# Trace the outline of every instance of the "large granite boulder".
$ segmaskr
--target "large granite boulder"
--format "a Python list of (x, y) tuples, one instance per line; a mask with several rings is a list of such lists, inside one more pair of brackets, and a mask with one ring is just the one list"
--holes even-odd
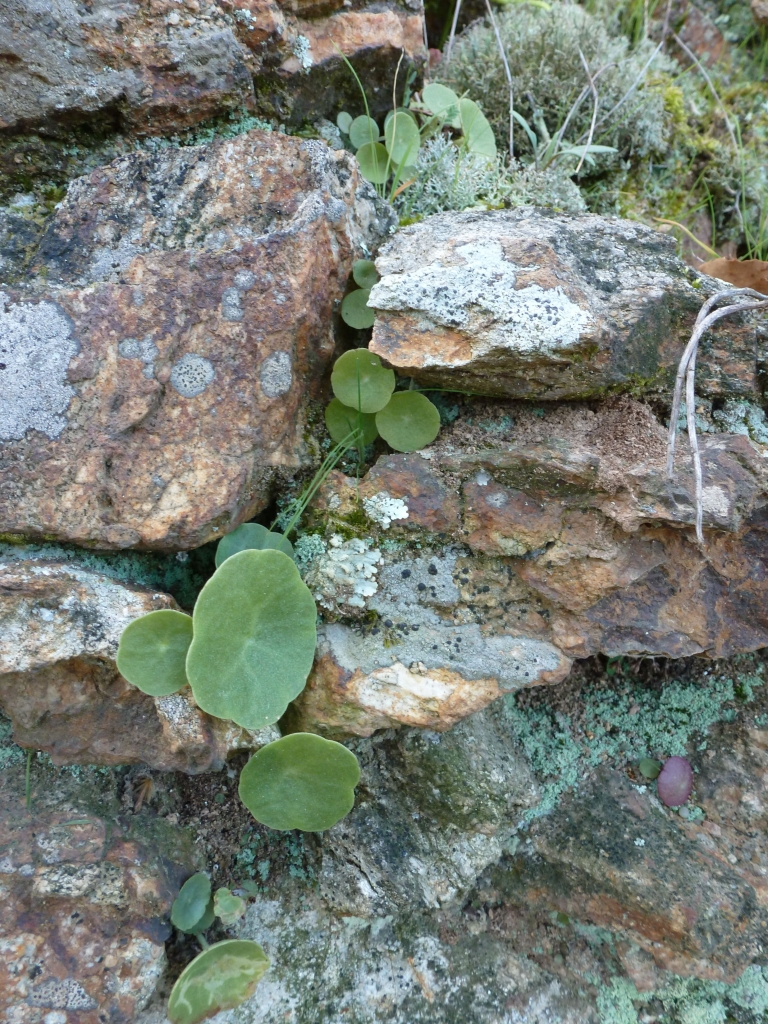
[[(359, 102), (353, 77), (344, 68), (335, 46), (356, 64), (364, 79), (376, 78), (370, 97), (378, 111), (391, 92), (389, 80), (402, 50), (419, 64), (423, 59), (423, 26), (419, 5), (364, 4), (350, 11), (340, 0), (324, 3), (278, 0), (216, 0), (210, 3), (187, 0), (148, 0), (116, 5), (108, 0), (82, 5), (69, 0), (41, 4), (31, 0), (16, 0), (0, 10), (0, 45), (5, 56), (0, 77), (0, 129), (14, 132), (42, 128), (48, 132), (83, 123), (106, 129), (130, 130), (154, 135), (175, 132), (215, 116), (257, 111), (296, 121), (337, 111), (347, 98)], [(337, 78), (329, 88), (329, 72)]]
[(302, 464), (303, 410), (333, 351), (332, 313), (346, 286), (352, 262), (380, 239), (391, 224), (348, 153), (334, 153), (324, 144), (256, 130), (234, 139), (191, 148), (161, 148), (124, 157), (73, 183), (29, 260), (23, 284), (0, 290), (0, 532), (105, 547), (192, 548), (234, 527), (269, 503), (276, 473)]
[[(594, 408), (576, 405), (532, 409), (521, 404), (473, 404), (424, 452), (382, 457), (358, 485), (339, 473), (328, 479), (312, 528), (362, 533), (378, 563), (357, 606), (337, 602), (328, 612), (328, 589), (315, 591), (327, 617), (310, 683), (294, 706), (294, 726), (361, 735), (400, 724), (445, 729), (504, 693), (565, 678), (573, 659), (600, 653), (610, 656), (725, 657), (768, 645), (765, 515), (768, 480), (763, 445), (744, 434), (703, 434), (705, 547), (695, 543), (693, 481), (686, 441), (680, 444), (674, 480), (666, 479), (666, 432), (647, 406), (624, 397)], [(323, 576), (323, 558), (308, 581)]]
[(233, 751), (244, 748), (254, 749), (274, 735), (273, 728), (253, 734), (201, 712), (187, 689), (167, 697), (151, 698), (125, 681), (116, 670), (115, 659), (121, 631), (138, 616), (160, 608), (178, 607), (171, 597), (69, 564), (43, 560), (7, 560), (0, 564), (0, 709), (12, 719), (17, 744), (49, 753), (55, 764), (148, 765), (154, 768), (195, 773), (219, 768)]
[[(703, 299), (724, 285), (700, 276), (675, 256), (673, 239), (638, 223), (595, 216), (568, 216), (531, 208), (512, 210), (440, 214), (402, 229), (380, 253), (376, 263), (382, 278), (371, 293), (370, 304), (378, 312), (371, 348), (399, 373), (424, 383), (488, 395), (541, 400), (599, 398), (616, 389), (646, 393), (668, 388)], [(759, 396), (756, 325), (731, 320), (720, 324), (702, 348), (696, 377), (699, 393), (708, 397)]]

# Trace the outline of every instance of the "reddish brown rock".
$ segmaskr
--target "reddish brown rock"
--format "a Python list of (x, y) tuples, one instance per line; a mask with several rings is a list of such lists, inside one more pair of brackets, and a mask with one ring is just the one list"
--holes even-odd
[[(528, 208), (513, 210), (439, 214), (402, 229), (380, 252), (376, 263), (381, 277), (369, 300), (377, 314), (370, 348), (401, 374), (431, 385), (489, 395), (542, 400), (601, 398), (611, 391), (632, 388), (634, 394), (667, 391), (703, 299), (722, 286), (696, 274), (675, 256), (673, 239), (637, 223), (592, 216), (569, 216)], [(759, 396), (756, 324), (731, 321), (712, 332), (699, 358), (697, 389), (702, 396)]]
[[(575, 404), (536, 410), (523, 406), (473, 406), (471, 420), (459, 418), (426, 452), (383, 457), (358, 486), (338, 473), (327, 482), (315, 513), (314, 528), (351, 526), (383, 549), (373, 585), (357, 613), (358, 625), (329, 624), (307, 689), (296, 704), (303, 727), (364, 734), (399, 723), (445, 729), (502, 693), (541, 683), (558, 682), (567, 674), (571, 659), (597, 654), (726, 657), (768, 646), (766, 513), (768, 486), (765, 447), (740, 434), (706, 434), (700, 440), (704, 470), (705, 547), (695, 543), (693, 485), (687, 443), (681, 442), (673, 481), (666, 477), (666, 433), (647, 406), (622, 398), (593, 409)], [(506, 409), (507, 428), (485, 432), (475, 424)]]
[(127, 585), (77, 567), (48, 561), (19, 561), (0, 563), (0, 633), (4, 639), (0, 653), (0, 709), (12, 719), (16, 743), (49, 753), (56, 764), (86, 763), (108, 765), (143, 763), (155, 768), (196, 773), (219, 767), (233, 750), (260, 746), (262, 734), (249, 733), (200, 711), (187, 690), (165, 697), (151, 698), (121, 678), (114, 663), (120, 634), (127, 624), (146, 612), (176, 605), (170, 596)]
[(168, 920), (171, 904), (183, 879), (183, 871), (146, 844), (130, 841), (99, 817), (67, 804), (55, 809), (33, 805), (32, 812), (8, 789), (0, 795), (0, 946), (0, 1017), (14, 1024), (37, 1024), (61, 1022), (129, 1024), (148, 1002), (165, 968), (164, 943), (171, 931)]
[[(333, 43), (356, 64), (367, 85), (373, 76), (383, 84), (368, 90), (374, 109), (379, 112), (391, 96), (391, 76), (402, 51), (418, 65), (424, 60), (423, 24), (418, 5), (410, 12), (392, 3), (350, 11), (338, 0), (320, 3), (285, 0), (213, 0), (148, 0), (116, 6), (103, 0), (81, 7), (67, 0), (47, 9), (44, 18), (32, 0), (22, 0), (0, 14), (0, 32), (7, 58), (0, 82), (0, 128), (17, 132), (32, 128), (54, 129), (84, 122), (147, 134), (168, 134), (217, 116), (258, 111), (298, 122), (339, 111), (339, 101), (347, 97), (360, 104), (353, 77), (346, 71)], [(328, 72), (340, 79), (329, 88)]]
[(124, 157), (73, 183), (42, 237), (27, 288), (0, 292), (0, 323), (9, 345), (0, 382), (0, 531), (27, 537), (55, 538), (103, 547), (186, 548), (197, 546), (251, 517), (269, 502), (276, 470), (297, 468), (303, 458), (302, 413), (307, 395), (317, 386), (333, 350), (332, 311), (345, 288), (352, 261), (389, 227), (386, 213), (379, 218), (374, 193), (360, 178), (350, 155), (331, 152), (325, 144), (256, 131), (232, 140), (196, 148), (166, 149)]
[(763, 845), (768, 801), (768, 734), (763, 730), (728, 724), (716, 727), (703, 752), (697, 753), (694, 798), (707, 817), (691, 822), (665, 808), (644, 787), (633, 786), (624, 774), (601, 768), (592, 784), (564, 800), (560, 809), (533, 824), (527, 851), (510, 872), (507, 864), (496, 871), (499, 882), (529, 906), (546, 906), (619, 933), (649, 953), (658, 967), (679, 974), (732, 983), (760, 955), (768, 928), (768, 862)]

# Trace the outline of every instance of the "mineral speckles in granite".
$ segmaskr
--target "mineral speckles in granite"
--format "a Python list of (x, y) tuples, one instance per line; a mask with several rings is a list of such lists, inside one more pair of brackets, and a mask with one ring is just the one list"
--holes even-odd
[(75, 393), (67, 380), (67, 370), (72, 359), (78, 351), (79, 345), (72, 332), (72, 321), (56, 303), (45, 301), (37, 303), (13, 303), (6, 294), (0, 292), (0, 440), (17, 440), (23, 438), (28, 430), (37, 430), (52, 439), (59, 437), (67, 424), (66, 412)]

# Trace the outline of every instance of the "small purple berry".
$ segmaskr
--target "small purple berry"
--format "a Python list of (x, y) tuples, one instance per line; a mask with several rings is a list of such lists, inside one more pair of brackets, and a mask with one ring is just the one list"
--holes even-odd
[(679, 756), (673, 756), (666, 761), (658, 777), (657, 783), (659, 799), (668, 807), (678, 807), (686, 803), (693, 789), (693, 768), (687, 759)]

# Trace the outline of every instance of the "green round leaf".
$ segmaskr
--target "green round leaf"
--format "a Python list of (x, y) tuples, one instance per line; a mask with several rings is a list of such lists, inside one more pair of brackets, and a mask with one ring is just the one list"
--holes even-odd
[(342, 301), (341, 312), (342, 319), (350, 326), (356, 329), (363, 329), (373, 326), (375, 318), (374, 310), (366, 304), (370, 295), (370, 289), (359, 289), (348, 294)]
[(258, 821), (270, 828), (280, 830), (322, 831), (331, 827), (351, 810), (354, 802), (354, 789), (359, 779), (360, 771), (356, 756), (340, 744), (309, 733), (295, 733), (267, 745), (253, 756), (240, 774), (239, 795), (245, 805)]
[(223, 1010), (237, 1007), (252, 995), (270, 964), (261, 946), (250, 940), (234, 939), (216, 943), (198, 955), (182, 972), (172, 990), (168, 1006), (168, 1017), (172, 1024), (197, 1024)]
[(373, 414), (360, 413), (354, 409), (343, 404), (335, 397), (325, 409), (325, 420), (328, 431), (333, 441), (340, 444), (353, 431), (362, 430), (362, 442), (367, 445), (378, 437), (378, 432)]
[(151, 612), (133, 621), (124, 630), (120, 638), (116, 661), (119, 672), (130, 683), (151, 696), (164, 696), (176, 692), (188, 683), (184, 665), (193, 634), (193, 619), (188, 615), (168, 608)]
[(459, 111), (462, 130), (469, 152), (492, 159), (497, 155), (495, 139), (492, 128), (480, 109), (474, 101), (462, 98), (459, 102)]
[(395, 168), (399, 167), (404, 160), (406, 164), (414, 164), (418, 153), (421, 139), (419, 130), (412, 117), (404, 112), (396, 112), (385, 126), (385, 145)]
[(172, 906), (171, 915), (171, 920), (174, 926), (180, 930), (189, 933), (193, 933), (204, 929), (200, 927), (211, 899), (211, 885), (208, 876), (201, 872), (192, 876), (185, 882)]
[(349, 130), (353, 120), (350, 114), (345, 111), (341, 111), (337, 116), (336, 121), (337, 127), (346, 134), (349, 134)]
[(458, 119), (459, 103), (459, 98), (455, 92), (447, 87), (436, 83), (429, 83), (422, 92), (422, 104), (435, 115), (447, 118), (453, 127), (459, 127), (460, 123)]
[(231, 533), (222, 538), (216, 549), (215, 564), (217, 568), (228, 558), (240, 551), (245, 550), (277, 549), (282, 551), (293, 559), (293, 547), (289, 540), (280, 534), (271, 532), (264, 525), (252, 523), (243, 523)]
[(316, 607), (310, 591), (303, 582), (293, 561), (282, 550), (242, 550), (226, 560), (203, 587), (193, 611), (194, 637), (187, 656), (187, 673), (198, 707), (210, 714), (249, 729), (258, 729), (278, 721), (289, 704), (303, 689), (313, 662), (316, 642)]
[(241, 897), (234, 895), (227, 887), (222, 887), (216, 891), (213, 902), (213, 911), (220, 919), (225, 926), (229, 926), (235, 923), (246, 912), (246, 903)]
[(361, 289), (370, 289), (378, 282), (380, 278), (373, 261), (363, 259), (359, 259), (353, 264), (352, 271), (352, 275), (355, 282)]
[(345, 405), (365, 413), (375, 413), (384, 408), (389, 401), (395, 386), (395, 375), (393, 370), (382, 367), (380, 358), (366, 349), (354, 349), (345, 353), (335, 362), (331, 378), (332, 389), (336, 397)]
[(658, 761), (647, 757), (640, 760), (638, 764), (638, 768), (641, 774), (646, 778), (650, 780), (656, 779), (660, 774), (662, 766)]
[(367, 144), (376, 143), (379, 139), (379, 130), (377, 122), (365, 115), (361, 115), (350, 122), (347, 134), (348, 134), (352, 145), (357, 149)]
[(367, 143), (358, 149), (356, 155), (362, 176), (368, 181), (374, 184), (385, 184), (392, 168), (385, 147), (379, 143)]
[(386, 407), (376, 415), (376, 424), (380, 434), (391, 447), (400, 452), (410, 452), (418, 450), (429, 444), (437, 437), (440, 427), (440, 416), (436, 406), (420, 393), (413, 390), (395, 393)]

